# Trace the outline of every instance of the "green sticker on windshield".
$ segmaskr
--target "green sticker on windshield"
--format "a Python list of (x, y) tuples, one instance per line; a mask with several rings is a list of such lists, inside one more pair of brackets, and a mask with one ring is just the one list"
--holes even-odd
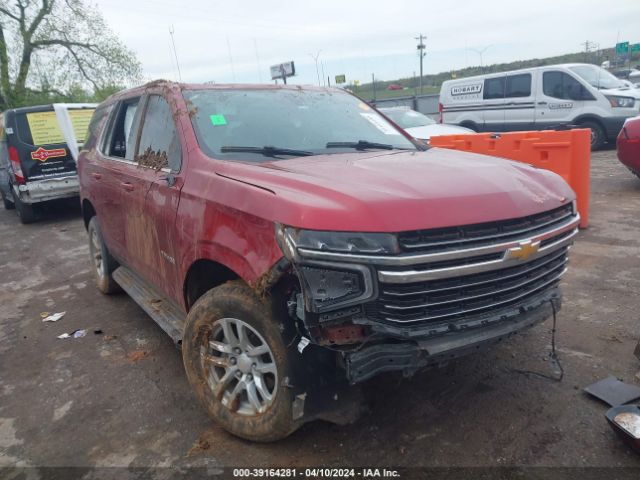
[(213, 114), (215, 115), (210, 115), (210, 119), (212, 124), (216, 126), (226, 125), (227, 123), (225, 116), (221, 114)]

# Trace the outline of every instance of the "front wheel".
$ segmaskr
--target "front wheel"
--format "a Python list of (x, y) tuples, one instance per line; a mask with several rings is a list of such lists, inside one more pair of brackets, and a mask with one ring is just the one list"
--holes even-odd
[(580, 124), (581, 127), (591, 129), (591, 151), (599, 150), (603, 146), (606, 141), (606, 135), (604, 130), (599, 124), (595, 122), (588, 121)]
[(199, 400), (211, 416), (225, 429), (235, 435), (249, 440), (265, 442), (279, 440), (289, 435), (299, 426), (299, 422), (294, 421), (292, 407), (293, 395), (288, 383), (292, 369), (283, 335), (268, 303), (258, 298), (248, 286), (240, 281), (232, 281), (210, 290), (198, 300), (188, 314), (182, 345), (183, 361), (189, 381)]
[(97, 287), (103, 294), (111, 294), (120, 291), (120, 287), (115, 281), (112, 276), (112, 272), (117, 268), (117, 263), (110, 255), (102, 237), (101, 231), (96, 216), (93, 216), (88, 224), (89, 246), (92, 268)]

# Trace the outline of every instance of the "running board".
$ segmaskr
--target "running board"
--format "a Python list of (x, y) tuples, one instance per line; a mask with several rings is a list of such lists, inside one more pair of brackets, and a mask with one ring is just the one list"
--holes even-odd
[(177, 307), (167, 300), (129, 269), (123, 266), (119, 266), (112, 274), (114, 279), (120, 286), (172, 339), (179, 347), (182, 342), (182, 335), (184, 327), (184, 321), (186, 314)]

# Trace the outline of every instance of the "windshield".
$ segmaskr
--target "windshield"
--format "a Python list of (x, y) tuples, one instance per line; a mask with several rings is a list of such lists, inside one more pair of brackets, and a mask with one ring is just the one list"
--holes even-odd
[[(359, 99), (347, 93), (333, 90), (283, 89), (188, 90), (183, 93), (195, 112), (192, 121), (200, 147), (207, 155), (223, 159), (263, 162), (276, 159), (291, 158), (296, 155), (280, 156), (277, 152), (287, 149), (314, 154), (353, 152), (353, 147), (334, 148), (326, 146), (334, 142), (370, 142), (388, 145), (392, 148), (407, 149), (417, 148), (385, 119)], [(233, 149), (228, 147), (255, 147), (252, 151)]]
[(432, 125), (436, 123), (435, 121), (419, 112), (414, 110), (392, 109), (381, 109), (380, 111), (386, 115), (398, 125), (404, 129)]
[(609, 72), (602, 68), (594, 65), (582, 65), (578, 66), (573, 66), (569, 68), (592, 86), (599, 89), (611, 89), (624, 87), (624, 84), (617, 78)]

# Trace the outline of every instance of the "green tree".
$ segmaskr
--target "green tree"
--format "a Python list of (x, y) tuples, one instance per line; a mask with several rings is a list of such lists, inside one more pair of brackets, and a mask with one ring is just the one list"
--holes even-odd
[(82, 0), (14, 0), (10, 3), (3, 0), (0, 4), (0, 111), (7, 108), (40, 101), (46, 98), (58, 100), (74, 100), (79, 93), (83, 99), (86, 95), (101, 97), (107, 92), (117, 90), (116, 85), (124, 85), (139, 82), (141, 75), (141, 65), (133, 53), (111, 31), (96, 8)]

